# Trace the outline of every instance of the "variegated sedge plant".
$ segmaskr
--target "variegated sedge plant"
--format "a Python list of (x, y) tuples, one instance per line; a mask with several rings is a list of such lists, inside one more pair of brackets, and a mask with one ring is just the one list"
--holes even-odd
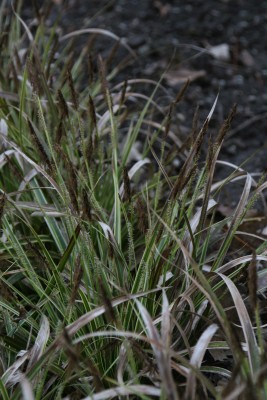
[[(106, 58), (97, 55), (91, 39), (77, 58), (74, 54), (76, 42), (72, 41), (81, 31), (59, 36), (56, 26), (49, 27), (44, 15), (37, 15), (39, 22), (36, 33), (20, 18), (21, 2), (14, 11), (5, 0), (0, 11), (1, 40), (0, 105), (1, 150), (0, 161), (1, 196), (0, 201), (1, 232), (0, 247), (1, 269), (1, 315), (0, 392), (3, 399), (105, 399), (116, 398), (207, 399), (266, 398), (266, 355), (257, 284), (266, 276), (266, 241), (262, 235), (241, 230), (257, 198), (265, 205), (262, 194), (267, 185), (266, 181), (240, 167), (218, 160), (220, 150), (235, 113), (235, 106), (214, 138), (210, 139), (204, 162), (202, 146), (209, 134), (209, 123), (217, 101), (201, 127), (196, 112), (188, 140), (183, 145), (175, 130), (177, 121), (173, 117), (188, 85), (183, 87), (167, 108), (158, 103), (157, 92), (164, 90), (162, 84), (140, 78), (119, 83), (119, 66), (111, 67), (119, 39), (110, 32), (88, 28), (81, 32), (92, 38), (92, 34), (115, 41), (115, 46)], [(234, 183), (242, 188), (236, 207), (226, 216), (219, 214), (220, 196), (226, 186)], [(230, 171), (228, 178), (215, 182), (214, 174), (219, 164)], [(155, 87), (149, 97), (141, 91), (144, 83)], [(239, 285), (247, 271), (245, 296), (240, 294)], [(254, 237), (257, 246), (248, 245), (246, 237)]]

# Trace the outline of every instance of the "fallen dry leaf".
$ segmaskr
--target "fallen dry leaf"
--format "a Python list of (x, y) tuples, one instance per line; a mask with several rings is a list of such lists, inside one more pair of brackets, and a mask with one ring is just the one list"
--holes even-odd
[(210, 47), (208, 47), (208, 50), (211, 55), (217, 60), (226, 62), (230, 61), (230, 56), (231, 58), (230, 52), (230, 48), (228, 44), (224, 43), (222, 44)]
[(177, 70), (170, 70), (164, 74), (164, 78), (165, 78), (169, 86), (175, 86), (179, 84), (181, 84), (187, 81), (188, 80), (192, 81), (202, 77), (206, 75), (206, 71), (202, 70), (197, 71), (185, 69), (179, 69)]
[(161, 1), (154, 1), (154, 5), (159, 11), (161, 17), (165, 17), (170, 11), (171, 9), (171, 5), (168, 3), (163, 4)]
[(242, 64), (247, 67), (253, 67), (255, 65), (255, 61), (251, 54), (246, 50), (242, 50), (242, 52), (240, 54), (239, 58)]
[(267, 236), (267, 226), (266, 226), (261, 230), (261, 234), (265, 236)]

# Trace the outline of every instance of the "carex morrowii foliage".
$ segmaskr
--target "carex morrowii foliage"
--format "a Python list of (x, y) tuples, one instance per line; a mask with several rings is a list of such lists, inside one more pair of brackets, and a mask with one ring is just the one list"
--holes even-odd
[[(191, 123), (184, 114), (187, 137), (182, 141), (177, 114), (186, 113), (186, 107), (179, 108), (186, 97), (189, 82), (182, 86), (176, 97), (167, 99), (163, 83), (146, 78), (134, 80), (119, 73), (127, 61), (134, 62), (134, 53), (125, 41), (104, 29), (89, 27), (77, 32), (65, 32), (54, 25), (58, 2), (48, 1), (40, 6), (33, 0), (37, 25), (28, 20), (20, 0), (12, 7), (5, 0), (0, 6), (0, 132), (1, 136), (0, 173), (0, 297), (1, 365), (0, 397), (6, 400), (30, 399), (99, 398), (225, 399), (233, 395), (241, 399), (266, 399), (265, 315), (263, 311), (266, 274), (266, 239), (262, 227), (266, 181), (251, 171), (218, 159), (220, 149), (234, 119), (235, 106), (220, 128), (214, 120), (210, 129), (215, 103), (207, 117), (199, 106)], [(240, 189), (239, 199), (224, 205), (225, 193), (231, 193), (231, 184)], [(72, 3), (67, 1), (60, 5), (62, 13)], [(47, 19), (49, 8), (54, 10), (53, 18)], [(249, 208), (259, 206), (257, 213)], [(226, 177), (221, 178), (219, 166)]]

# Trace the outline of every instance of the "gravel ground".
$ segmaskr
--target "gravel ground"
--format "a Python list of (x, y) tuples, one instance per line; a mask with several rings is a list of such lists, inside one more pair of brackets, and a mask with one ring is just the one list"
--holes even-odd
[[(180, 122), (179, 131), (184, 138), (189, 131), (194, 111), (199, 105), (202, 121), (207, 116), (218, 93), (219, 97), (209, 131), (215, 135), (234, 102), (239, 106), (231, 131), (225, 142), (220, 158), (239, 165), (256, 152), (255, 156), (249, 159), (244, 167), (250, 172), (259, 172), (267, 170), (267, 93), (266, 89), (267, 77), (267, 2), (262, 0), (255, 2), (248, 0), (223, 0), (213, 1), (189, 0), (185, 1), (179, 0), (116, 0), (112, 1), (96, 0), (54, 0), (52, 19), (60, 16), (60, 26), (64, 34), (86, 27), (104, 29), (116, 34), (135, 51), (137, 58), (115, 78), (121, 81), (126, 78), (148, 78), (158, 80), (165, 70), (163, 82), (170, 96), (174, 96), (178, 91), (183, 81), (189, 77), (192, 81), (183, 101), (178, 107), (177, 114)], [(97, 48), (104, 58), (115, 41), (101, 35)], [(32, 2), (27, 0), (23, 4), (24, 17), (29, 20), (33, 14)], [(88, 40), (88, 35), (82, 35), (77, 38), (77, 49)], [(117, 57), (123, 57), (122, 49)]]

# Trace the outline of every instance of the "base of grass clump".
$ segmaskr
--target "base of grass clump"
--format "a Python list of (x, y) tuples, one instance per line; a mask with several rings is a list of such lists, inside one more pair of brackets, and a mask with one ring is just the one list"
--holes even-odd
[[(250, 210), (267, 185), (263, 178), (258, 181), (244, 169), (233, 166), (228, 178), (215, 182), (214, 177), (220, 149), (235, 113), (234, 106), (214, 139), (210, 139), (207, 152), (202, 151), (203, 143), (209, 134), (209, 124), (216, 102), (202, 127), (198, 128), (195, 117), (190, 138), (183, 147), (170, 128), (172, 112), (182, 98), (188, 84), (184, 86), (166, 111), (160, 123), (156, 92), (161, 89), (161, 84), (155, 84), (155, 90), (139, 109), (132, 110), (131, 100), (143, 97), (132, 91), (127, 81), (111, 90), (110, 80), (116, 70), (109, 74), (109, 60), (89, 58), (89, 86), (84, 86), (88, 51), (83, 51), (77, 59), (68, 58), (68, 46), (42, 18), (34, 36), (19, 16), (20, 6), (14, 13), (5, 2), (1, 9), (0, 22), (4, 33), (1, 40), (0, 110), (1, 144), (0, 167), (1, 190), (0, 205), (1, 229), (0, 251), (1, 263), (1, 367), (0, 393), (4, 399), (95, 399), (126, 398), (206, 399), (263, 398), (267, 397), (265, 373), (266, 368), (264, 335), (258, 293), (264, 291), (266, 241), (263, 235), (242, 231), (248, 218), (253, 223)], [(226, 185), (238, 182), (244, 186), (236, 208), (224, 213), (219, 198)]]

